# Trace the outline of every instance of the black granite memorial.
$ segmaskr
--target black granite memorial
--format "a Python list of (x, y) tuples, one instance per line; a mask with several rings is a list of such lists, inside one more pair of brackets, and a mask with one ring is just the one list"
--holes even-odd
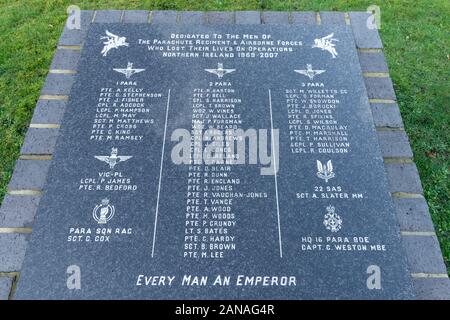
[(198, 26), (95, 24), (90, 27), (83, 49), (76, 80), (71, 92), (43, 198), (40, 205), (15, 297), (20, 299), (412, 299), (411, 285), (379, 148), (352, 33), (348, 26)]

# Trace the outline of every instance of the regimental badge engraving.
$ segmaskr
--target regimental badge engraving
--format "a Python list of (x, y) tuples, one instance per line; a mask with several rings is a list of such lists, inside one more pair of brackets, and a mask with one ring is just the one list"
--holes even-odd
[(222, 79), (224, 75), (231, 73), (237, 70), (235, 69), (224, 69), (223, 67), (223, 63), (218, 63), (218, 65), (217, 69), (203, 69), (206, 71), (210, 73), (212, 73), (218, 76), (219, 79)]
[(132, 156), (118, 156), (118, 149), (113, 147), (111, 151), (111, 155), (109, 156), (95, 156), (95, 158), (108, 164), (109, 165), (111, 170), (120, 162), (123, 162), (132, 158)]
[(102, 49), (101, 53), (103, 56), (107, 56), (108, 52), (112, 49), (116, 49), (122, 46), (129, 46), (129, 43), (126, 42), (126, 37), (122, 37), (114, 34), (106, 30), (106, 36), (101, 37), (101, 39), (105, 39), (107, 40), (102, 43), (104, 44), (104, 48)]
[(326, 208), (327, 212), (324, 217), (323, 225), (324, 224), (326, 228), (326, 229), (331, 231), (332, 232), (337, 232), (341, 229), (342, 225), (342, 220), (340, 216), (336, 213), (335, 212), (335, 207), (333, 206), (327, 206)]
[(316, 75), (319, 75), (325, 72), (325, 70), (313, 70), (312, 66), (311, 64), (307, 64), (307, 66), (306, 70), (293, 70), (298, 73), (306, 76), (311, 80), (313, 80)]
[(101, 204), (96, 205), (94, 209), (92, 214), (95, 221), (99, 224), (105, 224), (113, 218), (115, 211), (115, 207), (109, 203), (109, 199), (104, 198), (101, 202)]
[(324, 165), (320, 162), (322, 161), (317, 160), (317, 176), (325, 181), (327, 183), (329, 182), (327, 181), (335, 177), (335, 173), (333, 172), (333, 168), (332, 161), (330, 160)]
[(332, 41), (340, 41), (337, 39), (333, 38), (334, 34), (335, 33), (332, 33), (322, 38), (316, 39), (314, 41), (314, 45), (313, 43), (312, 48), (319, 48), (323, 50), (327, 51), (332, 54), (332, 58), (336, 58), (338, 54), (336, 50), (335, 45)]
[(145, 71), (147, 69), (141, 69), (133, 68), (133, 63), (128, 62), (127, 67), (128, 68), (113, 68), (114, 71), (121, 73), (125, 75), (127, 79), (131, 78), (132, 75)]

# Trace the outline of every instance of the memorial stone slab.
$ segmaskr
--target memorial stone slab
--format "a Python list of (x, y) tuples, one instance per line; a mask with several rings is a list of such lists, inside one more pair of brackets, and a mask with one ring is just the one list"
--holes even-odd
[(410, 277), (391, 198), (352, 30), (347, 25), (190, 25), (97, 23), (89, 29), (61, 127), (44, 194), (41, 200), (15, 295), (19, 299), (413, 299)]

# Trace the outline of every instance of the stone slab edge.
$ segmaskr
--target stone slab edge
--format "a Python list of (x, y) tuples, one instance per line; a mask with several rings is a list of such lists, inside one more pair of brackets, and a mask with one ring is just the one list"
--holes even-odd
[[(50, 162), (56, 139), (50, 141), (41, 141), (49, 136), (56, 137), (77, 67), (80, 51), (90, 23), (112, 22), (119, 23), (181, 23), (204, 24), (325, 24), (346, 24), (351, 26), (359, 54), (375, 125), (377, 129), (382, 153), (386, 163), (386, 169), (403, 239), (403, 243), (410, 263), (415, 291), (418, 299), (450, 299), (450, 283), (433, 227), (417, 171), (412, 159), (413, 155), (403, 125), (398, 107), (394, 90), (382, 49), (383, 47), (377, 29), (368, 29), (367, 24), (370, 14), (363, 12), (351, 12), (347, 13), (335, 12), (292, 12), (252, 11), (218, 12), (119, 10), (106, 10), (90, 11), (82, 10), (81, 30), (70, 30), (65, 26), (40, 97), (23, 146), (18, 166), (13, 174), (14, 188), (9, 190), (7, 197), (24, 197), (25, 202), (38, 202), (42, 192), (42, 187), (38, 190), (28, 189), (24, 180), (22, 188), (20, 171), (26, 170), (28, 165), (43, 171), (49, 166), (36, 166), (36, 161)], [(5, 255), (0, 262), (0, 297), (12, 297), (14, 285), (25, 251), (29, 224), (22, 222), (15, 212), (25, 213), (18, 207), (22, 201), (8, 201), (3, 202), (0, 212), (0, 221), (13, 221), (10, 226), (0, 225), (0, 251), (2, 245)], [(46, 173), (38, 171), (34, 176), (43, 181), (35, 181), (35, 185), (44, 186)], [(36, 210), (35, 206), (30, 206), (29, 216), (33, 217)]]

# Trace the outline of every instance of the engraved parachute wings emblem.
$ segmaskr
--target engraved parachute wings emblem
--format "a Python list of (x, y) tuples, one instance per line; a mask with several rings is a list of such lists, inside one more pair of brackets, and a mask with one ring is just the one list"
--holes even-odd
[(123, 162), (133, 157), (131, 156), (119, 156), (115, 157), (107, 156), (95, 156), (95, 158), (106, 163), (110, 166), (110, 169), (113, 169), (117, 163), (118, 164), (119, 162)]
[(300, 70), (293, 70), (298, 73), (306, 76), (311, 80), (313, 80), (316, 75), (319, 75), (325, 72), (325, 70), (313, 70), (311, 64), (307, 64), (307, 69), (303, 70), (299, 69)]
[(133, 68), (133, 63), (128, 62), (127, 67), (128, 68), (113, 68), (114, 71), (124, 74), (127, 79), (131, 78), (132, 75), (145, 71), (147, 69), (139, 68)]
[(117, 155), (118, 151), (117, 148), (112, 148), (111, 155), (109, 156), (93, 156), (97, 159), (106, 163), (110, 166), (110, 169), (114, 169), (114, 168), (119, 162), (123, 162), (133, 157), (131, 156), (119, 156)]
[(236, 69), (224, 69), (222, 63), (218, 63), (218, 67), (215, 69), (203, 69), (206, 71), (213, 74), (217, 75), (219, 79), (222, 79), (223, 76), (229, 73), (236, 71)]
[(321, 162), (321, 161), (318, 160), (316, 161), (317, 165), (317, 176), (322, 179), (326, 181), (324, 182), (328, 182), (330, 179), (335, 177), (335, 173), (333, 171), (333, 167), (331, 159), (330, 161), (329, 159), (325, 165), (324, 166)]

